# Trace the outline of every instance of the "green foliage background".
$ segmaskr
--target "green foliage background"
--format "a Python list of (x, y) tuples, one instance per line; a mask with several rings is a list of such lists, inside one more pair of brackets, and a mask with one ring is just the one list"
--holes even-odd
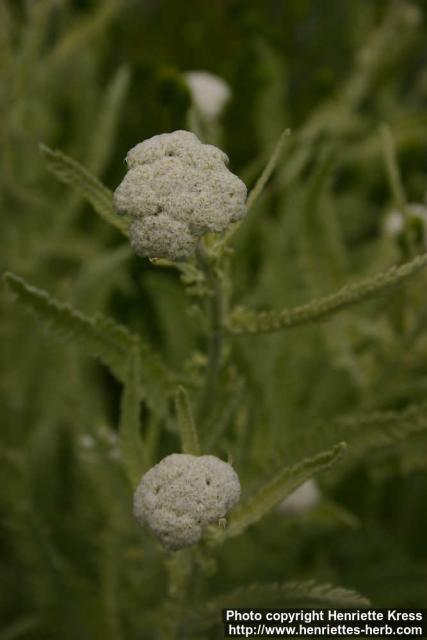
[[(427, 5), (423, 1), (256, 0), (1, 0), (0, 7), (0, 158), (1, 272), (10, 271), (80, 312), (66, 312), (16, 278), (1, 286), (0, 469), (0, 640), (200, 638), (221, 638), (220, 608), (225, 602), (242, 606), (361, 603), (348, 589), (359, 592), (377, 606), (424, 606), (427, 598), (427, 403), (426, 274), (423, 270), (399, 288), (382, 288), (387, 278), (395, 284), (396, 272), (378, 280), (370, 299), (320, 323), (270, 332), (280, 320), (236, 310), (229, 317), (230, 336), (225, 350), (220, 378), (206, 406), (203, 396), (207, 328), (204, 306), (210, 299), (193, 265), (183, 276), (193, 285), (191, 296), (179, 270), (134, 257), (123, 234), (105, 222), (110, 213), (110, 192), (89, 181), (73, 190), (54, 178), (65, 171), (60, 156), (39, 149), (40, 142), (75, 159), (113, 191), (124, 175), (123, 159), (129, 147), (155, 134), (187, 127), (191, 100), (181, 72), (204, 68), (226, 79), (234, 93), (221, 122), (221, 145), (231, 158), (231, 168), (252, 188), (285, 128), (290, 128), (273, 174), (230, 243), (234, 250), (222, 278), (232, 285), (232, 304), (257, 310), (295, 307), (337, 291), (354, 280), (372, 285), (371, 275), (410, 261), (426, 251), (422, 230), (412, 227), (395, 239), (384, 234), (384, 219), (392, 208), (426, 203), (427, 117)], [(173, 397), (177, 384), (185, 385), (195, 412), (202, 451), (232, 459), (248, 497), (279, 472), (346, 441), (349, 449), (340, 462), (318, 478), (323, 498), (315, 509), (292, 517), (274, 509), (239, 536), (228, 535), (239, 522), (193, 552), (168, 555), (132, 519), (132, 490), (123, 467), (135, 477), (140, 424), (144, 465), (150, 465), (180, 447)], [(11, 289), (49, 321), (50, 332), (14, 300)], [(251, 325), (256, 335), (238, 335), (240, 328)], [(313, 303), (308, 320), (314, 320), (320, 303)], [(96, 315), (111, 317), (127, 331)], [(340, 585), (338, 592), (321, 585)]]

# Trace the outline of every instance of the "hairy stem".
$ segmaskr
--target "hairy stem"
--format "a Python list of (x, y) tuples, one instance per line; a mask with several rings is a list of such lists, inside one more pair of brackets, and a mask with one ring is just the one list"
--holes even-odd
[(385, 165), (390, 189), (395, 205), (402, 216), (404, 221), (404, 241), (406, 254), (405, 259), (416, 256), (416, 243), (410, 223), (410, 217), (408, 209), (406, 193), (404, 188), (401, 174), (397, 159), (397, 155), (394, 138), (390, 129), (386, 124), (382, 124), (381, 131)]
[(168, 595), (161, 609), (161, 623), (158, 629), (160, 640), (175, 640), (182, 637), (182, 628), (183, 619), (187, 606), (189, 596), (189, 592), (192, 582), (195, 569), (194, 549), (185, 549), (172, 554), (168, 554), (166, 558), (166, 567), (168, 575)]
[(209, 333), (208, 344), (208, 356), (205, 383), (198, 409), (199, 420), (209, 415), (211, 408), (213, 405), (221, 367), (221, 358), (224, 334), (224, 322), (226, 302), (223, 285), (211, 258), (207, 253), (202, 243), (199, 243), (196, 252), (196, 257), (200, 268), (204, 273), (212, 293), (208, 300)]

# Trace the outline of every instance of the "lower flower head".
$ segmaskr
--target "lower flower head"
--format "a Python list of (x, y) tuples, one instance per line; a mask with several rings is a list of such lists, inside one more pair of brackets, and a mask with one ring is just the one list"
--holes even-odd
[(211, 455), (195, 456), (184, 454), (173, 454), (168, 456), (143, 475), (134, 497), (134, 514), (137, 519), (149, 527), (167, 549), (176, 550), (197, 543), (201, 537), (203, 527), (209, 524), (219, 522), (238, 501), (240, 497), (240, 483), (237, 475), (230, 465)]

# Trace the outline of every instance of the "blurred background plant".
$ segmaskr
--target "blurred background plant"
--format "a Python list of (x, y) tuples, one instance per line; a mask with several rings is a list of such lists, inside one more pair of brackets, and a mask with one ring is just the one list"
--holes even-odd
[[(233, 285), (233, 303), (256, 309), (294, 307), (425, 252), (425, 220), (410, 213), (426, 206), (427, 36), (424, 2), (335, 0), (326, 5), (319, 0), (264, 1), (214, 0), (188, 4), (187, 0), (3, 0), (0, 4), (0, 141), (1, 271), (11, 271), (91, 318), (102, 312), (141, 336), (142, 416), (126, 415), (127, 402), (132, 407), (132, 384), (122, 393), (123, 371), (120, 352), (107, 362), (119, 377), (87, 356), (87, 344), (69, 322), (58, 341), (16, 303), (5, 286), (1, 285), (1, 422), (0, 639), (221, 637), (220, 605), (265, 606), (353, 601), (348, 591), (333, 592), (319, 585), (330, 583), (360, 592), (378, 606), (423, 606), (427, 596), (427, 439), (425, 301), (426, 274), (320, 324), (253, 336), (237, 335), (228, 342), (214, 406), (203, 412), (205, 330), (198, 303), (207, 294), (191, 267), (184, 275), (195, 295), (189, 298), (179, 271), (133, 256), (122, 234), (93, 213), (109, 218), (109, 193), (90, 179), (71, 190), (55, 179), (73, 183), (75, 167), (39, 143), (64, 151), (114, 190), (124, 175), (123, 157), (133, 144), (158, 133), (191, 127), (207, 141), (220, 143), (231, 159), (231, 168), (252, 188), (277, 144), (275, 169), (242, 226), (230, 238), (229, 280)], [(344, 460), (316, 480), (317, 499), (306, 509), (274, 510), (239, 538), (230, 537), (221, 545), (196, 553), (199, 578), (194, 582), (190, 608), (185, 599), (189, 557), (183, 552), (169, 558), (132, 519), (132, 492), (125, 475), (117, 433), (120, 421), (140, 418), (147, 465), (179, 448), (172, 398), (177, 382), (184, 382), (196, 408), (202, 449), (224, 459), (231, 456), (247, 496), (280, 469), (345, 441), (350, 445)], [(227, 83), (229, 96), (214, 122), (200, 121), (200, 108), (185, 73), (201, 70), (214, 74)], [(99, 333), (117, 330), (99, 319), (92, 325)], [(34, 301), (34, 291), (22, 287), (19, 294)], [(129, 349), (128, 336), (120, 333), (121, 349)], [(390, 232), (389, 213), (400, 219)], [(106, 349), (97, 342), (91, 351)]]

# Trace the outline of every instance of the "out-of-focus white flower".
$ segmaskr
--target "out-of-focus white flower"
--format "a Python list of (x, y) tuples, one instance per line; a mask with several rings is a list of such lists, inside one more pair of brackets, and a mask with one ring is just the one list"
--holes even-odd
[(209, 232), (219, 233), (225, 231), (230, 224), (242, 218), (246, 211), (246, 186), (239, 178), (227, 169), (228, 157), (217, 147), (203, 143), (190, 131), (176, 131), (172, 133), (158, 135), (137, 145), (128, 152), (126, 159), (129, 169), (127, 174), (115, 192), (114, 202), (117, 213), (130, 215), (131, 221), (129, 233), (132, 246), (137, 254), (151, 258), (163, 258), (178, 260), (190, 257), (193, 253), (200, 237)]
[(183, 74), (191, 94), (192, 100), (194, 105), (202, 116), (209, 120), (217, 119), (221, 114), (226, 104), (231, 99), (231, 90), (228, 84), (221, 78), (209, 72), (203, 71), (190, 71)]
[(409, 26), (417, 26), (422, 22), (423, 18), (423, 13), (421, 9), (413, 4), (407, 4), (402, 6), (403, 11), (402, 16), (405, 23)]
[(313, 479), (309, 479), (301, 485), (291, 494), (279, 504), (279, 510), (285, 513), (303, 513), (311, 510), (319, 504), (321, 496), (317, 483)]
[(88, 434), (82, 434), (79, 438), (79, 443), (82, 448), (87, 449), (93, 449), (95, 446), (95, 440), (92, 435)]
[(384, 221), (384, 230), (386, 235), (393, 237), (399, 235), (402, 231), (404, 227), (404, 223), (403, 216), (399, 211), (393, 209), (386, 217)]
[(143, 475), (134, 496), (134, 513), (139, 522), (148, 526), (168, 550), (176, 550), (197, 543), (202, 535), (202, 528), (206, 525), (219, 522), (238, 501), (240, 497), (240, 483), (237, 475), (230, 465), (211, 455), (195, 456), (184, 454), (172, 454), (165, 458)]
[[(405, 218), (403, 212), (396, 210), (391, 210), (385, 218), (384, 223), (384, 234), (390, 237), (397, 237), (403, 232), (405, 225)], [(424, 230), (424, 244), (427, 248), (427, 206), (420, 204), (414, 203), (412, 204), (408, 204), (406, 208), (410, 221), (419, 222)]]
[(110, 450), (109, 455), (110, 459), (116, 461), (121, 461), (123, 456), (122, 457), (122, 452), (120, 448), (119, 447), (115, 447)]
[(112, 428), (106, 426), (102, 426), (97, 428), (97, 436), (99, 441), (106, 443), (112, 446), (117, 445), (119, 440), (117, 433), (112, 430)]

